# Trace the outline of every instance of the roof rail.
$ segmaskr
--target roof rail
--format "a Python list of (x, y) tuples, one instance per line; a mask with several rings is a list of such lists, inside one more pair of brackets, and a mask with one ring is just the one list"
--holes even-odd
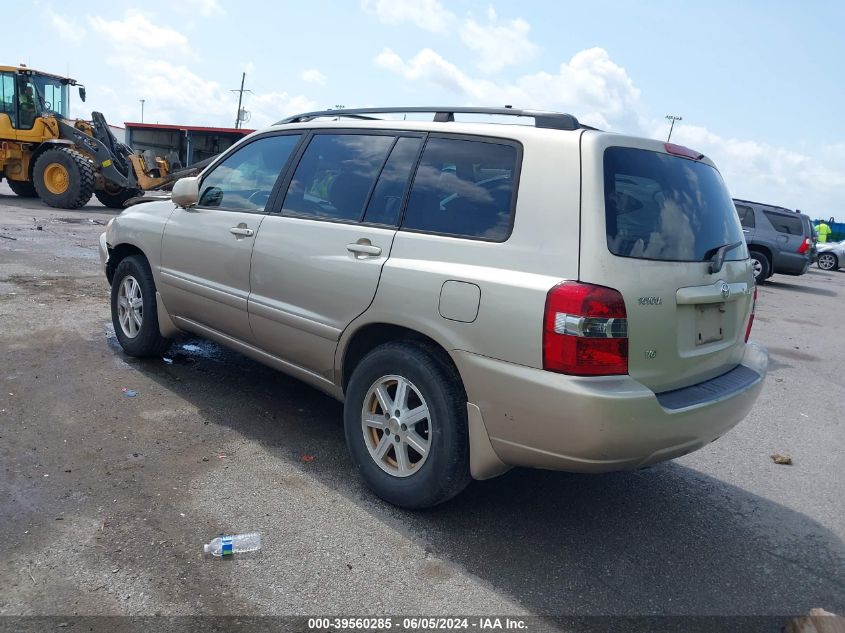
[(540, 128), (564, 130), (577, 130), (583, 127), (573, 115), (549, 111), (527, 110), (516, 109), (509, 107), (498, 108), (454, 107), (415, 107), (388, 107), (328, 110), (303, 113), (278, 121), (276, 125), (307, 122), (319, 117), (330, 117), (368, 119), (377, 119), (369, 115), (381, 114), (434, 113), (434, 122), (453, 122), (455, 114), (472, 114), (497, 115), (533, 118), (535, 127)]

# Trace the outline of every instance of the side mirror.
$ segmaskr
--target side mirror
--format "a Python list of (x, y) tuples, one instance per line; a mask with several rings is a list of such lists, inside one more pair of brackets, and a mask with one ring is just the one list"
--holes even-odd
[(79, 93), (79, 96), (82, 102), (85, 102), (86, 98), (86, 90), (84, 86), (80, 85), (78, 89)]
[(199, 177), (187, 177), (177, 180), (173, 187), (171, 198), (174, 204), (183, 208), (187, 208), (196, 204), (199, 197)]

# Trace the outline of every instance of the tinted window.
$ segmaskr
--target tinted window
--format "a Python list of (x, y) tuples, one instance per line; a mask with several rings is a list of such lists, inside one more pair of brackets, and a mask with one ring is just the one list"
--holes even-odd
[(620, 256), (667, 261), (703, 261), (709, 259), (718, 247), (739, 242), (743, 243), (726, 254), (726, 259), (743, 259), (748, 256), (736, 210), (719, 173), (707, 164), (653, 151), (615, 147), (606, 149), (604, 156), (606, 225), (608, 247), (612, 253)]
[(283, 205), (283, 213), (293, 215), (359, 221), (363, 214), (366, 201), (394, 141), (393, 136), (352, 134), (320, 134), (313, 137), (301, 159), (290, 184)]
[(790, 216), (767, 211), (763, 210), (764, 213), (776, 231), (787, 234), (800, 236), (804, 235), (801, 216)]
[(213, 169), (202, 181), (199, 201), (198, 205), (202, 207), (216, 207), (232, 210), (263, 211), (276, 181), (301, 135), (284, 135), (260, 138), (240, 148)]
[(755, 223), (754, 210), (750, 207), (736, 204), (736, 209), (742, 226), (746, 228), (755, 228)]
[(412, 187), (402, 228), (459, 236), (473, 237), (499, 241), (505, 240), (510, 232), (515, 174), (517, 167), (517, 151), (514, 146), (494, 143), (453, 139), (431, 138), (426, 144)]
[(398, 224), (402, 200), (406, 187), (422, 141), (418, 138), (403, 137), (398, 139), (381, 174), (366, 211), (364, 221), (369, 223), (394, 225)]

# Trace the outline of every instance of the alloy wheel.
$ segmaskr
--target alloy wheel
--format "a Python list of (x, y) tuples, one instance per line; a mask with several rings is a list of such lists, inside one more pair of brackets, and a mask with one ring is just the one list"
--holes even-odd
[(431, 451), (432, 428), (429, 408), (418, 388), (405, 378), (397, 375), (387, 375), (376, 380), (367, 392), (361, 414), (361, 427), (366, 446), (371, 457), (382, 470), (395, 477), (406, 477), (418, 472), (427, 459)]
[(141, 291), (141, 287), (137, 280), (131, 275), (127, 275), (122, 281), (118, 293), (117, 306), (119, 323), (124, 334), (130, 338), (134, 338), (139, 334), (143, 321), (143, 299)]

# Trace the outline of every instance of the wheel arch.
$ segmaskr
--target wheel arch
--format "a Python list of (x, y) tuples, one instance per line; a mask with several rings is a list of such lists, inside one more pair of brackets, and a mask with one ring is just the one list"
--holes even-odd
[(145, 258), (149, 265), (149, 259), (145, 253), (138, 247), (130, 243), (121, 243), (109, 249), (109, 256), (106, 271), (107, 281), (111, 284), (116, 270), (121, 261), (132, 255), (139, 255)]
[(766, 256), (769, 262), (771, 268), (774, 263), (773, 257), (773, 253), (769, 247), (762, 245), (757, 244), (753, 244), (748, 246), (749, 252), (756, 252)]
[(59, 147), (67, 147), (76, 148), (77, 146), (72, 142), (65, 139), (50, 139), (40, 143), (33, 152), (29, 164), (29, 180), (33, 182), (34, 176), (34, 167), (37, 160), (45, 151)]
[(361, 325), (355, 329), (345, 334), (341, 339), (336, 357), (338, 361), (337, 365), (341, 388), (345, 392), (350, 378), (355, 368), (368, 352), (382, 344), (397, 341), (408, 341), (421, 343), (448, 364), (460, 378), (460, 373), (445, 346), (429, 335), (416, 329), (387, 322), (369, 322)]

